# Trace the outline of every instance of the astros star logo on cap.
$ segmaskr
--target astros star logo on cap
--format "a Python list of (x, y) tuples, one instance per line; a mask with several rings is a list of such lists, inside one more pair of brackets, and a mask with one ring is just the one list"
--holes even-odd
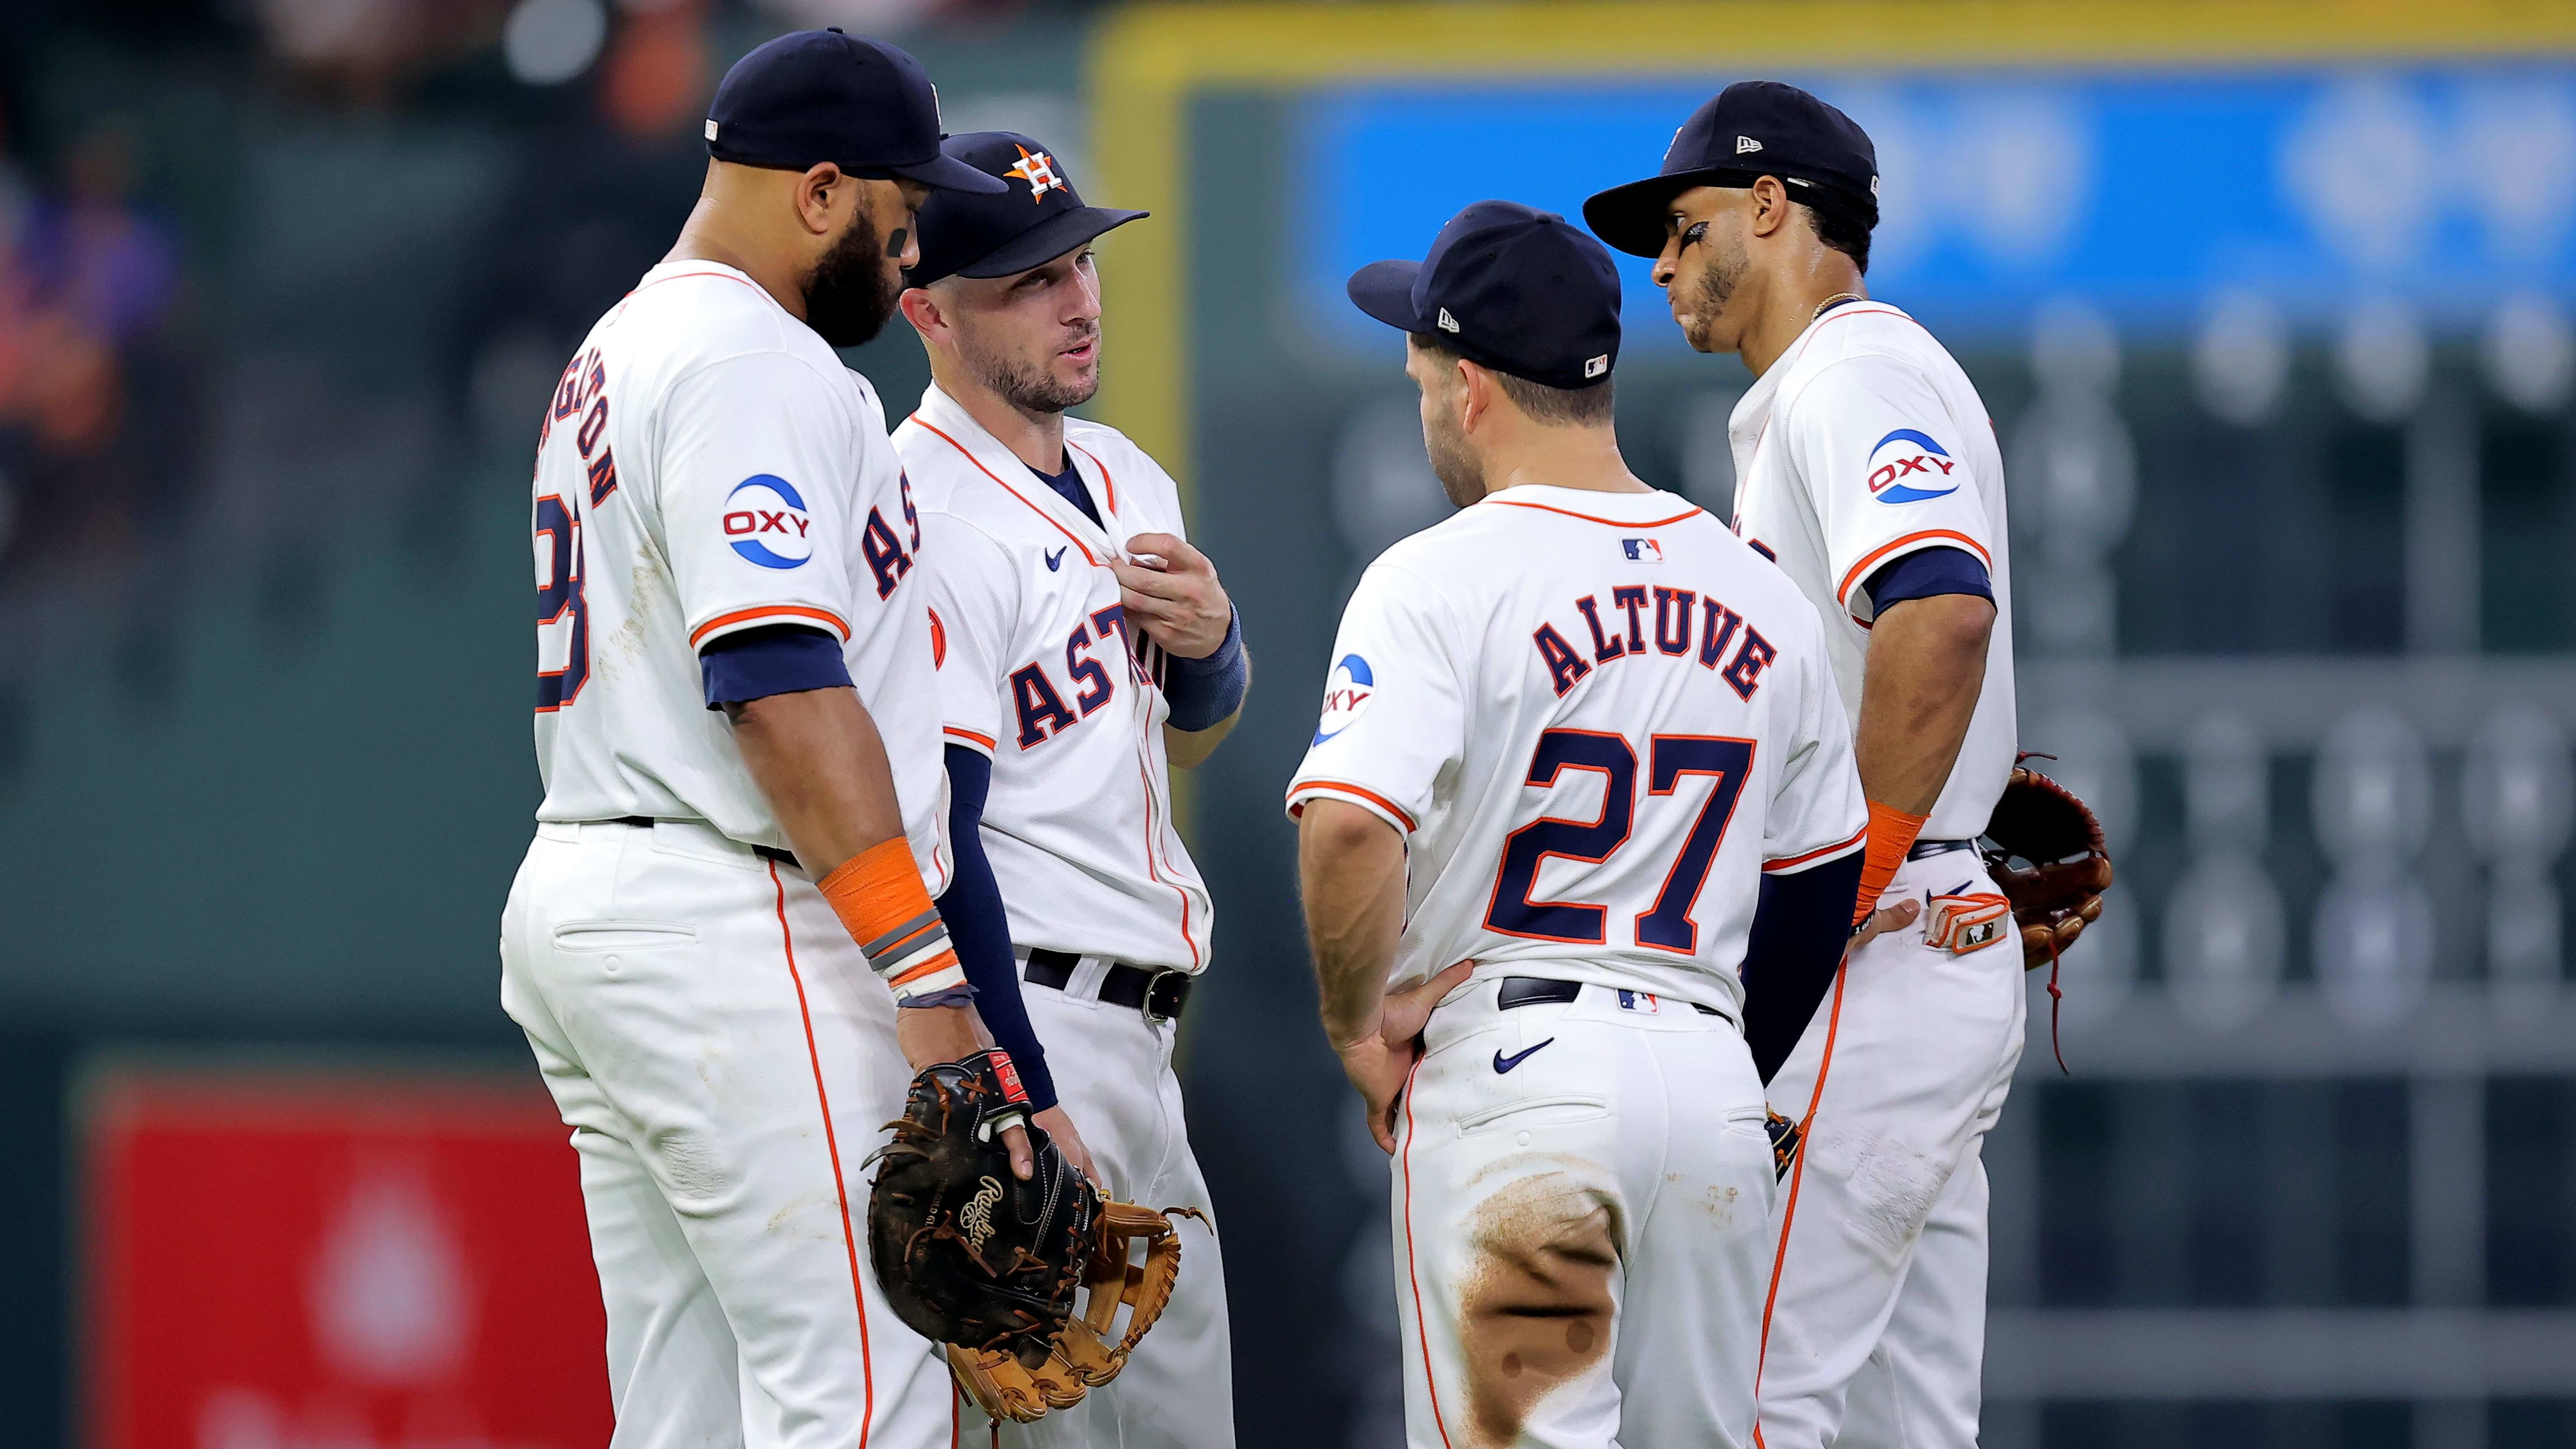
[(1055, 171), (1052, 157), (1044, 150), (1032, 153), (1025, 147), (1016, 147), (1020, 160), (1003, 174), (1021, 178), (1029, 182), (1033, 202), (1041, 200), (1047, 191), (1068, 189), (1066, 181)]

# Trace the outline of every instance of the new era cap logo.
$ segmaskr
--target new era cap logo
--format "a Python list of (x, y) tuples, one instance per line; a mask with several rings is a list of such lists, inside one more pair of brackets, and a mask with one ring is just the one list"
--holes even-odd
[(711, 142), (716, 139), (718, 132), (718, 122), (713, 119), (707, 119), (704, 124), (704, 138)]
[(1762, 143), (1748, 136), (1738, 135), (1735, 148), (1737, 155), (1758, 152), (1763, 149)]
[(1452, 333), (1457, 333), (1461, 330), (1459, 324), (1444, 306), (1438, 310), (1436, 321), (1439, 329)]
[(1599, 355), (1585, 361), (1583, 372), (1587, 379), (1597, 378), (1605, 374), (1609, 370), (1610, 360), (1608, 355)]

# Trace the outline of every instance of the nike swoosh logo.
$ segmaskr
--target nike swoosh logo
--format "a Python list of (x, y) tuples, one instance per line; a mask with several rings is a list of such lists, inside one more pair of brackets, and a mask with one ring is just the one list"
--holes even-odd
[(1046, 554), (1046, 562), (1050, 571), (1058, 571), (1065, 549), (1060, 547)]
[(1508, 1073), (1536, 1052), (1551, 1044), (1554, 1039), (1550, 1038), (1508, 1057), (1497, 1049), (1493, 1061), (1494, 1070), (1499, 1074)]

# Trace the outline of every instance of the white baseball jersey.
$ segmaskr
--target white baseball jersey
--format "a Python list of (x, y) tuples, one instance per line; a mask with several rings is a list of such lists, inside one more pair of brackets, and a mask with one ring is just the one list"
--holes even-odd
[(1867, 816), (1817, 617), (1789, 580), (1706, 513), (1669, 493), (1619, 494), (1522, 485), (1491, 496), (1391, 548), (1364, 574), (1343, 615), (1318, 731), (1287, 795), (1291, 815), (1317, 796), (1349, 801), (1382, 816), (1408, 837), (1409, 914), (1392, 973), (1398, 980), (1471, 959), (1489, 966), (1551, 962), (1554, 974), (1715, 1007), (1741, 1019), (1739, 967), (1763, 872), (1801, 869), (1861, 847)]
[(1739, 401), (1729, 424), (1736, 469), (1735, 524), (1738, 534), (1778, 562), (1825, 619), (1826, 645), (1843, 698), (1856, 723), (1872, 609), (1864, 582), (1888, 563), (1925, 548), (1952, 546), (1978, 557), (1989, 573), (1997, 609), (1981, 694), (1955, 766), (1921, 833), (1924, 839), (1968, 839), (1982, 833), (2013, 764), (2017, 746), (2006, 507), (2000, 453), (1989, 417), (1972, 384), (1946, 350), (1908, 315), (1881, 302), (1839, 306), (1817, 319)]
[(1110, 562), (1137, 533), (1184, 533), (1176, 484), (1151, 458), (1112, 428), (1066, 418), (1067, 453), (1108, 527), (1092, 523), (934, 385), (893, 436), (921, 508), (936, 653), (938, 705), (945, 738), (990, 755), (993, 781), (982, 818), (982, 839), (1008, 910), (1015, 944), (1194, 972), (1207, 964), (1212, 918), (1208, 894), (1172, 822), (1159, 648), (1130, 634)]
[(921, 530), (874, 391), (811, 330), (741, 272), (708, 261), (662, 263), (596, 325), (560, 381), (542, 433), (533, 485), (539, 686), (534, 738), (546, 791), (539, 820), (571, 823), (633, 816), (705, 820), (734, 841), (785, 848), (789, 844), (743, 762), (724, 715), (706, 707), (698, 651), (726, 633), (785, 622), (825, 629), (842, 642), (850, 675), (884, 742), (913, 854), (934, 894), (950, 879), (930, 629), (916, 566)]

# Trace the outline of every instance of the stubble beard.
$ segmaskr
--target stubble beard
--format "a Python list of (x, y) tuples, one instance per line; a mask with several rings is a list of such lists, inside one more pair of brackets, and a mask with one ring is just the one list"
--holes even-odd
[(1453, 412), (1443, 411), (1427, 422), (1425, 429), (1425, 444), (1429, 462), (1452, 506), (1464, 509), (1481, 500), (1487, 494), (1482, 465), (1465, 447)]
[[(1029, 364), (970, 346), (962, 349), (963, 359), (984, 387), (1018, 410), (1033, 414), (1057, 414), (1092, 400), (1099, 388), (1099, 371), (1096, 361), (1088, 376), (1071, 382), (1059, 378), (1042, 364)], [(1097, 340), (1096, 328), (1090, 335)]]
[(1738, 288), (1750, 263), (1740, 237), (1729, 234), (1722, 240), (1711, 239), (1711, 259), (1698, 278), (1691, 317), (1684, 329), (1686, 342), (1697, 352), (1715, 351), (1716, 325)]
[(901, 273), (887, 254), (886, 241), (866, 216), (860, 213), (817, 263), (804, 288), (807, 324), (833, 348), (857, 347), (875, 338), (897, 311), (902, 288)]

